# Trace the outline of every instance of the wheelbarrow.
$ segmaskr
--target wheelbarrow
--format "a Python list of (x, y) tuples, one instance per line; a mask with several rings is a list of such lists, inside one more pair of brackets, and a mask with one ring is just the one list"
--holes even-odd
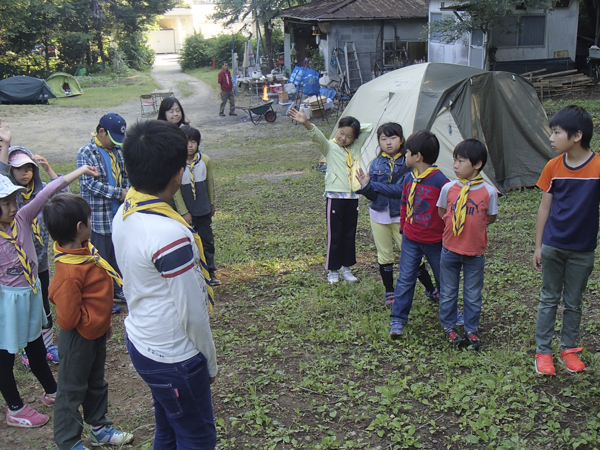
[(247, 113), (251, 120), (254, 125), (258, 124), (263, 117), (267, 122), (274, 122), (277, 116), (275, 111), (272, 109), (273, 100), (260, 104), (246, 107), (237, 107), (235, 108), (240, 109)]

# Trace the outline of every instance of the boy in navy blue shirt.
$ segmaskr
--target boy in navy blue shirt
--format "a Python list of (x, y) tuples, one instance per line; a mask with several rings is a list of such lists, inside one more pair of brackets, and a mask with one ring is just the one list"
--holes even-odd
[(564, 306), (559, 350), (560, 360), (570, 372), (581, 372), (586, 368), (576, 354), (583, 349), (577, 346), (583, 306), (582, 295), (594, 265), (594, 252), (596, 247), (599, 224), (600, 182), (600, 157), (589, 149), (593, 131), (593, 122), (589, 112), (578, 106), (573, 105), (560, 109), (549, 122), (552, 133), (550, 139), (553, 149), (560, 155), (548, 162), (536, 185), (544, 191), (537, 218), (535, 251), (533, 260), (534, 268), (542, 273), (542, 288), (538, 310), (535, 335), (537, 344), (535, 366), (537, 374), (556, 375), (552, 358), (553, 350), (552, 346), (557, 310), (562, 298)]

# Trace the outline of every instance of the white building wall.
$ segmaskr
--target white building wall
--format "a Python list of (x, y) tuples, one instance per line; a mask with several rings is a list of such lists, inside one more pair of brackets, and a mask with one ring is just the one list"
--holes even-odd
[[(575, 59), (576, 40), (579, 11), (579, 4), (577, 0), (572, 0), (568, 8), (558, 8), (547, 13), (545, 36), (545, 45), (537, 47), (510, 47), (498, 48), (496, 54), (496, 61), (502, 61), (555, 58), (555, 52), (567, 50), (570, 58)], [(428, 61), (449, 63), (468, 64), (469, 35), (465, 34), (463, 38), (453, 43), (447, 44), (428, 40)], [(429, 13), (439, 13), (442, 1), (438, 0), (430, 0)], [(523, 11), (517, 10), (514, 15), (524, 14), (544, 13), (541, 11)], [(448, 6), (453, 2), (445, 1), (445, 5)]]

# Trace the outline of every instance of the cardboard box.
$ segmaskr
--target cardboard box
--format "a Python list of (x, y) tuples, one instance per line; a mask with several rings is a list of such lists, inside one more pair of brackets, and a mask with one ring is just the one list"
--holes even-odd
[(289, 101), (289, 96), (287, 92), (283, 91), (282, 91), (278, 93), (280, 103), (284, 103)]

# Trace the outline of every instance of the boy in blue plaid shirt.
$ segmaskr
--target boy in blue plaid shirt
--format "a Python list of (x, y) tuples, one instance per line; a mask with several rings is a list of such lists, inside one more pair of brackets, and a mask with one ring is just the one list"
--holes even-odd
[[(112, 240), (112, 220), (118, 208), (125, 198), (129, 185), (128, 177), (125, 171), (121, 148), (126, 129), (126, 121), (116, 113), (109, 113), (102, 116), (90, 142), (79, 149), (77, 155), (77, 167), (88, 165), (98, 169), (98, 177), (82, 176), (80, 180), (80, 193), (90, 205), (92, 210), (91, 221), (92, 231), (90, 240), (104, 259), (120, 274), (116, 260)], [(116, 302), (125, 302), (122, 289), (115, 284), (114, 296)], [(120, 311), (120, 307), (114, 304), (113, 313)]]

